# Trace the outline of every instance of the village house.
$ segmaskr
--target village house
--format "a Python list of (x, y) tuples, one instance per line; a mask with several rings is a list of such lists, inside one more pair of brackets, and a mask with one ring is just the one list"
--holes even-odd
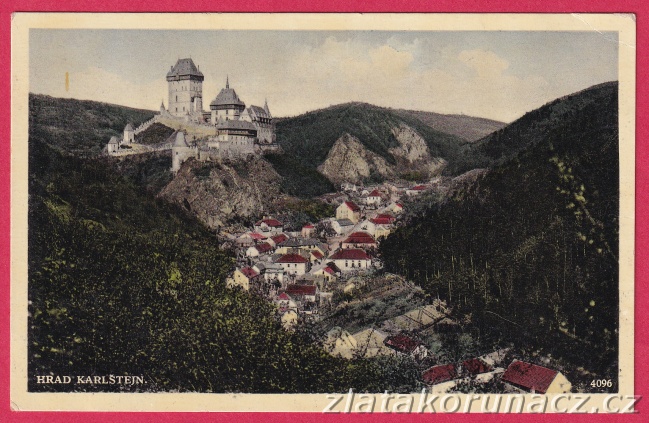
[(282, 246), (284, 242), (286, 242), (289, 238), (288, 236), (282, 233), (280, 233), (280, 234), (272, 236), (268, 242), (273, 244), (276, 248), (278, 248)]
[(325, 264), (320, 265), (312, 269), (311, 274), (315, 276), (317, 281), (319, 279), (327, 283), (331, 283), (337, 281), (337, 276), (334, 270), (329, 266)]
[(271, 218), (265, 218), (253, 224), (255, 231), (268, 236), (279, 235), (283, 230), (283, 224), (279, 221), (275, 219)]
[(345, 218), (346, 219), (335, 219), (331, 221), (331, 225), (333, 230), (335, 231), (337, 235), (341, 235), (350, 231), (351, 231), (354, 226), (354, 222), (350, 220)]
[(388, 212), (395, 213), (393, 214), (398, 214), (402, 212), (403, 210), (403, 206), (402, 204), (397, 202), (394, 202), (392, 203), (386, 207), (385, 211)]
[(266, 254), (271, 254), (273, 251), (273, 247), (267, 242), (262, 242), (264, 243), (259, 243), (250, 247), (246, 251), (246, 257), (257, 257)]
[(422, 377), (423, 381), (428, 385), (432, 386), (441, 384), (447, 382), (451, 381), (458, 377), (457, 369), (455, 364), (446, 364), (442, 365), (437, 365), (430, 368), (423, 372)]
[(318, 290), (316, 285), (300, 284), (289, 284), (286, 289), (285, 292), (290, 296), (296, 300), (302, 302), (315, 302), (317, 298)]
[(340, 270), (344, 272), (347, 271), (367, 269), (371, 267), (371, 259), (364, 250), (358, 249), (338, 249), (330, 258)]
[(257, 262), (252, 268), (259, 273), (265, 281), (272, 284), (274, 282), (279, 282), (280, 286), (284, 281), (284, 270), (282, 266), (278, 264), (274, 263), (269, 263)]
[(355, 232), (348, 236), (342, 243), (342, 248), (345, 249), (353, 248), (358, 249), (358, 248), (367, 250), (376, 248), (376, 242), (372, 236), (368, 233), (359, 231), (360, 232)]
[(279, 258), (276, 263), (281, 265), (286, 273), (290, 275), (302, 275), (306, 273), (309, 269), (309, 261), (305, 258), (300, 255), (296, 254), (286, 254)]
[(366, 204), (366, 205), (375, 207), (381, 204), (382, 198), (381, 193), (376, 189), (373, 190), (373, 191), (369, 193), (365, 200)]
[(360, 207), (351, 201), (344, 201), (336, 210), (336, 220), (344, 219), (348, 219), (355, 224), (359, 222), (360, 218), (361, 211)]
[(375, 224), (376, 225), (390, 225), (394, 223), (396, 219), (395, 217), (389, 214), (385, 213), (381, 213), (371, 219), (371, 222)]
[(309, 223), (303, 226), (301, 232), (301, 236), (305, 238), (309, 238), (313, 236), (315, 232), (315, 226)]
[(358, 227), (361, 231), (366, 232), (371, 235), (375, 235), (376, 225), (370, 220), (363, 220), (365, 221), (360, 222)]
[(572, 385), (563, 374), (555, 370), (525, 362), (514, 359), (502, 376), (501, 380), (514, 392), (528, 392), (541, 394), (552, 393), (567, 393), (571, 392)]
[(309, 261), (312, 263), (320, 263), (321, 260), (325, 257), (323, 253), (317, 249), (313, 249), (310, 253)]
[(428, 354), (427, 348), (420, 342), (402, 333), (388, 337), (384, 340), (384, 344), (389, 347), (400, 353), (407, 354), (418, 360), (425, 358)]
[(310, 238), (290, 238), (282, 243), (280, 247), (277, 249), (277, 253), (281, 254), (296, 253), (305, 253), (308, 257), (314, 249), (318, 250), (323, 254), (327, 253), (323, 249), (320, 242), (316, 239)]
[(245, 267), (241, 269), (235, 269), (232, 277), (226, 280), (226, 286), (230, 288), (238, 286), (244, 290), (249, 291), (252, 285), (258, 283), (260, 279), (258, 272), (253, 269), (249, 267)]
[(380, 240), (385, 238), (391, 233), (393, 229), (392, 226), (384, 225), (377, 225), (375, 229), (374, 234), (376, 240)]

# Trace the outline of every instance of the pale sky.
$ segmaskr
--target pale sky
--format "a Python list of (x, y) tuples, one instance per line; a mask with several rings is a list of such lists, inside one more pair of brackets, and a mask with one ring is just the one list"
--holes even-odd
[[(230, 85), (247, 105), (263, 105), (265, 97), (274, 116), (292, 116), (316, 109), (351, 101), (362, 101), (380, 106), (484, 117), (509, 122), (554, 99), (602, 82), (617, 80), (618, 33), (578, 32), (512, 32), (308, 31), (66, 30), (31, 29), (30, 34), (30, 92), (55, 96), (95, 100), (133, 107), (157, 110), (162, 99), (167, 106), (166, 73), (178, 58), (191, 57), (204, 74), (203, 101), (205, 109), (225, 84), (226, 74), (230, 79)], [(69, 73), (69, 90), (65, 85), (65, 73)]]

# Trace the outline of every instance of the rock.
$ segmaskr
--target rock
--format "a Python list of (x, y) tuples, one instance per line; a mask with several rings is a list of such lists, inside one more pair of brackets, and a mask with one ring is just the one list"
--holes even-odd
[(335, 142), (326, 159), (323, 164), (318, 167), (319, 171), (335, 184), (343, 182), (359, 183), (368, 179), (372, 176), (378, 175), (384, 178), (393, 176), (394, 172), (383, 158), (365, 148), (358, 139), (346, 133)]

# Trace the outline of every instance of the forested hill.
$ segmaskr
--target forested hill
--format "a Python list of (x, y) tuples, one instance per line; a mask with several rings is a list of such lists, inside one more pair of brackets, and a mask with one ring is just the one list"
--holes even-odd
[(610, 82), (597, 85), (551, 102), (538, 109), (529, 112), (511, 124), (490, 134), (474, 143), (465, 145), (462, 152), (462, 159), (449, 163), (448, 172), (452, 174), (459, 174), (472, 169), (488, 167), (497, 164), (501, 164), (529, 146), (544, 141), (553, 136), (557, 129), (562, 127), (562, 122), (570, 120), (583, 111), (587, 113), (587, 109), (595, 103), (606, 102), (617, 89), (617, 82)]
[(413, 279), (432, 295), (447, 298), (452, 305), (470, 313), (483, 336), (543, 348), (554, 356), (562, 356), (588, 369), (616, 377), (618, 310), (618, 208), (619, 201), (618, 124), (617, 83), (607, 83), (556, 101), (528, 115), (479, 144), (482, 150), (497, 158), (500, 146), (511, 146), (514, 141), (525, 148), (440, 206), (426, 212), (411, 225), (398, 230), (381, 244), (381, 253), (387, 270), (404, 274)]
[(29, 116), (30, 134), (35, 135), (59, 151), (71, 153), (81, 156), (95, 156), (101, 153), (111, 136), (121, 137), (125, 126), (129, 123), (135, 126), (152, 118), (156, 112), (147, 110), (137, 109), (93, 101), (58, 98), (45, 95), (29, 94)]
[(405, 124), (417, 132), (425, 141), (432, 156), (454, 160), (462, 147), (467, 141), (457, 136), (435, 130), (418, 119), (411, 116), (400, 116), (394, 111), (364, 103), (347, 103), (311, 112), (291, 118), (279, 119), (276, 125), (277, 141), (289, 156), (298, 157), (303, 164), (313, 168), (323, 163), (335, 142), (346, 133), (356, 137), (364, 147), (383, 158), (389, 163), (394, 163), (394, 158), (389, 149), (399, 147), (399, 143), (392, 130), (401, 124)]

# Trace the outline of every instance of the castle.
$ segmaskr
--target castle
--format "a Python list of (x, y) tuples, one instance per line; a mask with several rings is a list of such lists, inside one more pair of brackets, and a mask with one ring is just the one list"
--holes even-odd
[[(166, 74), (168, 85), (168, 108), (162, 102), (159, 113), (154, 118), (135, 129), (128, 123), (122, 140), (112, 137), (107, 146), (107, 152), (111, 155), (135, 154), (148, 151), (172, 150), (172, 171), (177, 172), (184, 161), (190, 158), (206, 160), (216, 157), (220, 158), (246, 155), (276, 149), (274, 122), (266, 100), (264, 107), (252, 105), (247, 107), (230, 85), (227, 76), (225, 86), (209, 104), (209, 111), (203, 111), (203, 74), (190, 58), (179, 59)], [(155, 146), (135, 145), (135, 136), (157, 122), (176, 130), (172, 138)]]

